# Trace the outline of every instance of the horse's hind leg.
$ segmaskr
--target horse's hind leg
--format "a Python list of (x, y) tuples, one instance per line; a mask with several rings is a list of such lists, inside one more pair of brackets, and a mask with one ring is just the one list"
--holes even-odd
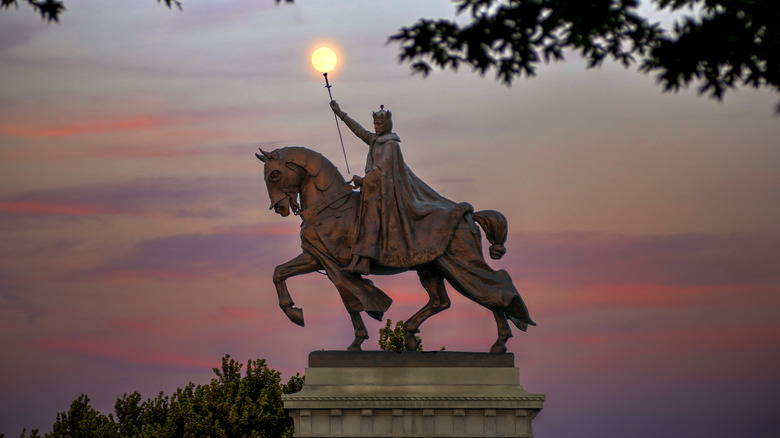
[(362, 351), (361, 345), (365, 340), (369, 338), (367, 331), (361, 316), (359, 312), (349, 312), (354, 329), (355, 338), (351, 345), (347, 349), (347, 351)]
[(436, 262), (438, 268), (445, 276), (454, 289), (463, 295), (493, 312), (498, 328), (498, 338), (496, 342), (491, 348), (490, 352), (501, 352), (506, 351), (505, 342), (512, 336), (507, 320), (507, 315), (511, 316), (513, 320), (521, 330), (530, 325), (534, 325), (521, 298), (508, 273), (502, 270), (495, 271), (485, 262), (482, 254), (480, 236), (465, 229), (458, 229), (447, 250)]
[(414, 351), (418, 349), (419, 345), (419, 341), (415, 335), (419, 332), (419, 326), (429, 317), (450, 307), (450, 302), (443, 281), (444, 277), (442, 273), (432, 265), (428, 265), (421, 268), (417, 271), (422, 285), (430, 297), (428, 303), (405, 322), (404, 327), (404, 342), (407, 350)]
[(502, 311), (496, 310), (492, 310), (497, 326), (498, 338), (491, 348), (489, 353), (504, 353), (507, 351), (506, 342), (512, 335), (511, 330), (508, 324), (506, 315)]

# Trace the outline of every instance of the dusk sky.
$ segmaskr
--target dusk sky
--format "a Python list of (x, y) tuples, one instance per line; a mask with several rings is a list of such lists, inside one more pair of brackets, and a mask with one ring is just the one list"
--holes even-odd
[[(664, 94), (653, 78), (609, 63), (590, 71), (576, 54), (568, 53), (566, 62), (539, 66), (537, 77), (506, 86), (468, 71), (436, 72), (425, 80), (397, 62), (398, 45), (385, 43), (390, 34), (421, 17), (448, 18), (455, 14), (450, 1), (306, 1), (277, 7), (272, 0), (185, 0), (183, 13), (153, 1), (68, 0), (60, 24), (45, 24), (27, 5), (0, 11), (0, 433), (18, 437), (24, 427), (49, 432), (57, 414), (84, 392), (104, 415), (123, 394), (139, 390), (145, 399), (193, 383), (207, 383), (225, 353), (243, 362), (261, 357), (286, 377), (304, 371), (309, 351), (345, 349), (352, 340), (351, 323), (335, 289), (324, 276), (314, 273), (289, 280), (291, 296), (305, 312), (306, 328), (291, 324), (279, 309), (270, 273), (300, 252), (298, 217), (282, 218), (271, 211), (255, 150), (300, 145), (320, 151), (348, 176), (322, 76), (312, 68), (308, 58), (319, 45), (331, 45), (341, 57), (331, 77), (333, 96), (345, 111), (367, 128), (380, 104), (391, 110), (406, 162), (419, 177), (449, 199), (503, 212), (511, 225), (505, 258), (490, 265), (510, 272), (537, 325), (508, 341), (526, 391), (548, 394), (544, 409), (533, 423), (536, 437), (776, 437), (780, 424), (780, 118), (774, 111), (780, 97), (765, 90), (741, 89), (728, 93), (722, 103), (697, 95), (695, 88)], [(449, 289), (453, 308), (426, 321), (420, 333), (426, 350), (487, 351), (497, 336), (491, 313)], [(404, 320), (425, 304), (427, 297), (413, 272), (401, 276), (371, 278), (395, 300), (385, 317)], [(352, 174), (365, 164), (366, 145), (341, 127)], [(376, 350), (380, 323), (365, 317), (371, 337), (363, 348)]]

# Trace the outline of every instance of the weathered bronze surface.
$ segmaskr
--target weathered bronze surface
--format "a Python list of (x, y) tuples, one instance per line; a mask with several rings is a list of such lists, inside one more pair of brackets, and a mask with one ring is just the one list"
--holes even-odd
[(364, 177), (353, 176), (352, 182), (360, 187), (361, 195), (357, 234), (352, 250), (352, 256), (348, 270), (362, 274), (370, 274), (370, 264), (404, 268), (423, 265), (438, 258), (444, 253), (456, 228), (466, 213), (473, 213), (473, 208), (467, 203), (456, 203), (440, 195), (421, 180), (405, 165), (400, 148), (400, 138), (392, 131), (392, 113), (383, 109), (373, 114), (375, 133), (366, 130), (341, 110), (336, 102), (332, 101), (331, 106), (336, 115), (341, 118), (354, 134), (369, 146)]
[(533, 322), (523, 301), (506, 270), (494, 271), (483, 259), (479, 223), (491, 244), (490, 254), (495, 260), (503, 256), (508, 222), (500, 212), (489, 210), (475, 212), (469, 203), (456, 203), (441, 196), (416, 176), (404, 163), (399, 144), (400, 139), (393, 131), (390, 111), (374, 112), (374, 133), (367, 131), (342, 111), (336, 102), (331, 102), (331, 108), (369, 148), (365, 177), (353, 176), (350, 186), (331, 162), (317, 152), (301, 147), (287, 147), (255, 155), (264, 163), (264, 178), (271, 202), (271, 209), (285, 217), (292, 212), (301, 216), (301, 255), (275, 268), (273, 279), (281, 308), (292, 322), (302, 326), (304, 322), (302, 310), (295, 307), (284, 280), (290, 277), (323, 269), (338, 291), (352, 320), (355, 338), (347, 350), (360, 350), (362, 342), (368, 337), (360, 311), (380, 321), (393, 300), (362, 275), (369, 274), (394, 274), (409, 270), (417, 271), (422, 285), (430, 297), (426, 305), (406, 321), (404, 327), (405, 345), (408, 350), (416, 350), (418, 342), (415, 336), (424, 320), (450, 306), (443, 280), (447, 279), (455, 290), (492, 311), (497, 325), (498, 338), (491, 348), (491, 353), (506, 352), (505, 342), (512, 336), (507, 319), (524, 332)]

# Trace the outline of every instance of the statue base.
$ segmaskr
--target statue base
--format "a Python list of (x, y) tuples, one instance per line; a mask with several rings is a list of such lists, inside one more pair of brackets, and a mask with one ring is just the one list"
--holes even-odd
[(296, 437), (533, 437), (531, 423), (543, 406), (546, 395), (527, 393), (519, 383), (519, 371), (514, 366), (514, 354), (502, 354), (453, 352), (404, 352), (370, 351), (358, 352), (336, 351), (315, 351), (310, 354), (303, 388), (300, 392), (283, 396), (284, 406), (294, 421)]

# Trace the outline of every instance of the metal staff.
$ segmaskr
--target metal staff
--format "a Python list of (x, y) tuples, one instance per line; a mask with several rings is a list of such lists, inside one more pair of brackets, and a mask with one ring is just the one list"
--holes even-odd
[[(349, 167), (342, 136), (340, 130), (340, 128), (337, 115), (334, 112), (334, 117), (336, 124), (339, 136), (346, 165), (347, 169), (347, 173), (349, 174), (351, 173)], [(328, 77), (328, 73), (324, 71), (323, 75), (325, 79), (327, 89), (330, 97), (330, 101), (334, 101), (333, 100), (331, 92), (331, 87), (333, 87), (329, 84)]]

